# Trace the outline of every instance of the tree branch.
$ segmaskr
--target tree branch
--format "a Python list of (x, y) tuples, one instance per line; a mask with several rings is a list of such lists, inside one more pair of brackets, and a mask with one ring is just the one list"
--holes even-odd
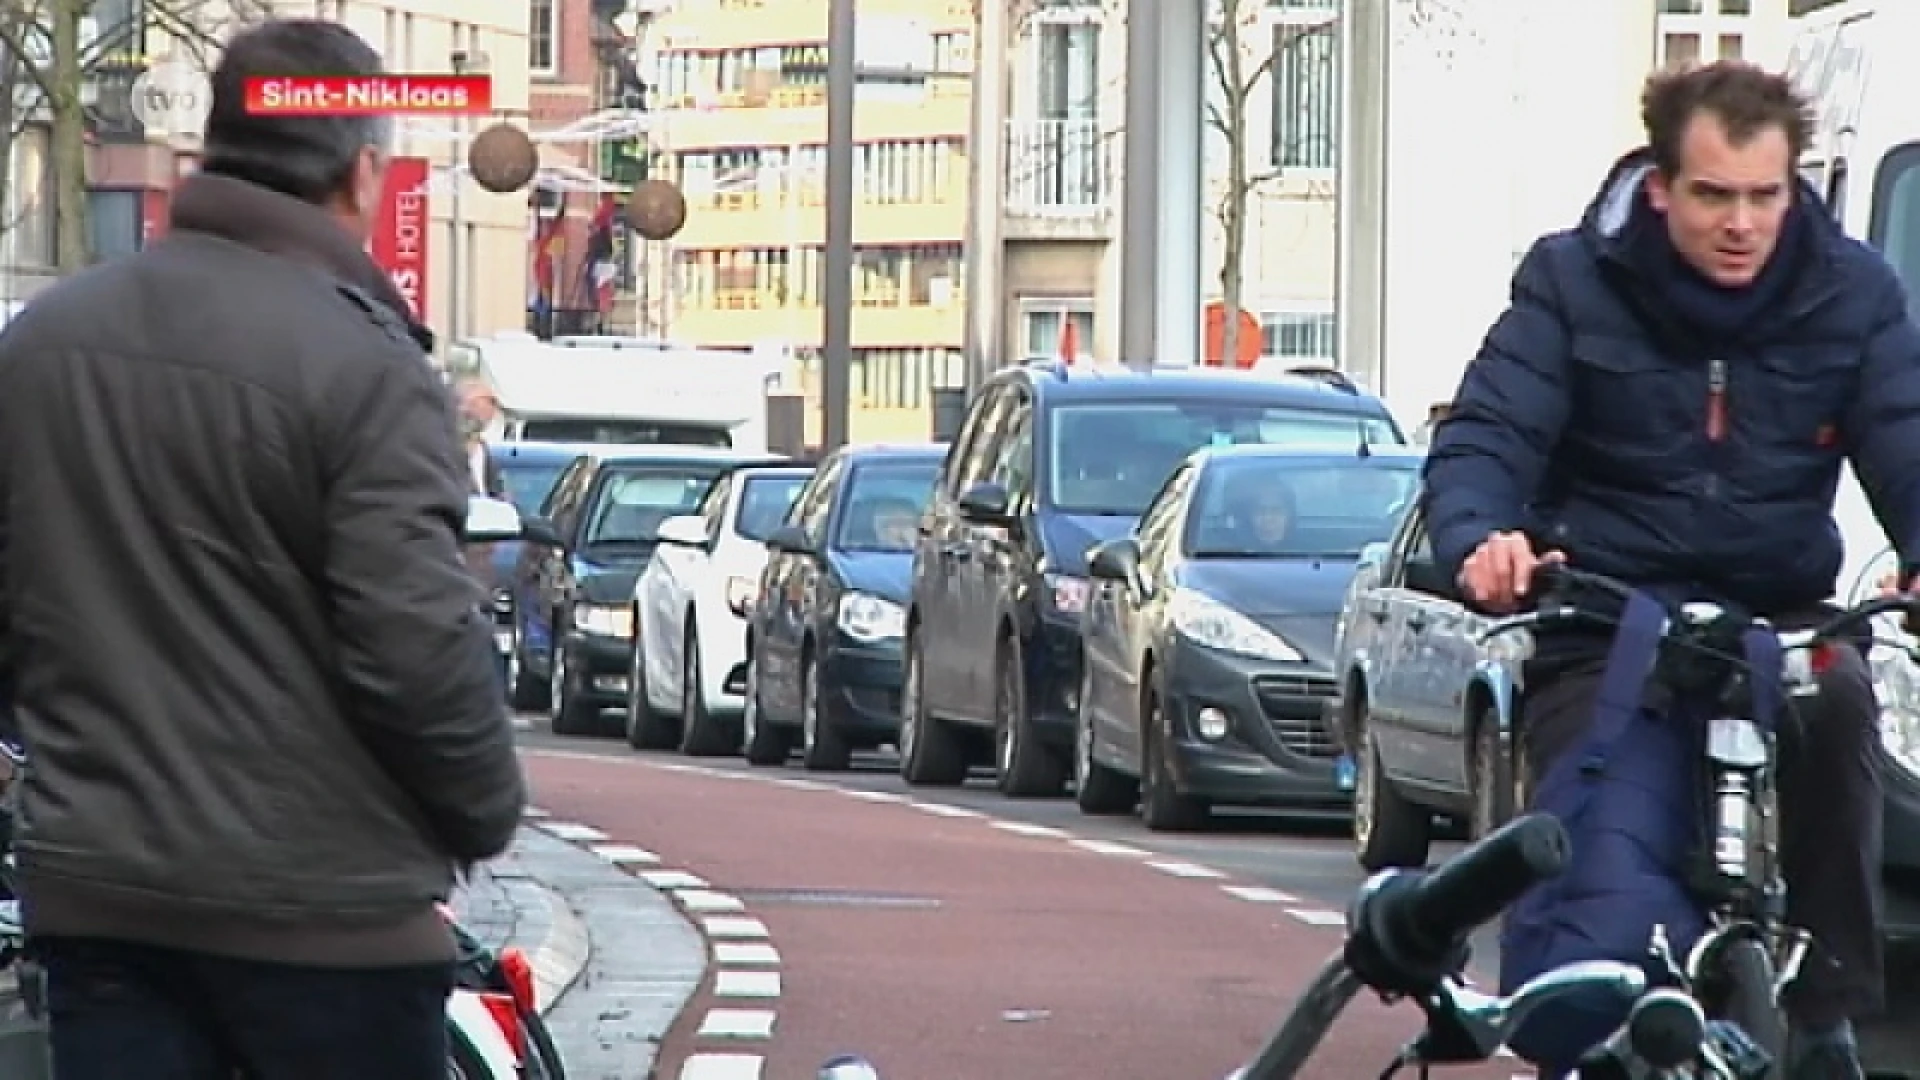
[(4, 46), (18, 61), (17, 71), (25, 74), (42, 95), (52, 98), (54, 90), (50, 72), (31, 61), (26, 36), (21, 33), (21, 25), (32, 26), (31, 20), (23, 19), (22, 23), (16, 24), (0, 19), (0, 46)]

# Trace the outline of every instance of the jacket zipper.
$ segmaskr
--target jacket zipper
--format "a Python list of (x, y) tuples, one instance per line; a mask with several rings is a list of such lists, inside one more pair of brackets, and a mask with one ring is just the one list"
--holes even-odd
[(1727, 390), (1727, 371), (1724, 359), (1715, 358), (1709, 363), (1706, 427), (1706, 438), (1713, 443), (1720, 443), (1726, 438), (1729, 419), (1726, 400)]

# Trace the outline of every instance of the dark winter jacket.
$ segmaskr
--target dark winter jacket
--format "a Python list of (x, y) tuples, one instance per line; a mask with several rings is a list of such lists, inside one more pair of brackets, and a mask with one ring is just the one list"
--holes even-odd
[(1424, 497), (1436, 558), (1452, 574), (1491, 532), (1524, 529), (1541, 549), (1563, 549), (1574, 564), (1669, 594), (1719, 599), (1765, 613), (1805, 608), (1830, 597), (1842, 562), (1841, 540), (1830, 515), (1842, 463), (1849, 459), (1903, 558), (1920, 558), (1920, 332), (1910, 320), (1903, 286), (1879, 253), (1845, 235), (1804, 184), (1775, 258), (1747, 295), (1712, 296), (1714, 286), (1678, 267), (1661, 238), (1665, 225), (1644, 199), (1645, 153), (1619, 161), (1578, 228), (1542, 238), (1523, 259), (1513, 278), (1511, 305), (1490, 330), (1430, 448)]
[(525, 794), (491, 652), (492, 625), (459, 552), (469, 485), (449, 396), (389, 280), (326, 211), (231, 178), (200, 174), (178, 190), (170, 234), (141, 253), (78, 274), (40, 296), (0, 334), (0, 669), (31, 753), (19, 839), (30, 931), (97, 936), (282, 962), (354, 966), (423, 963), (451, 956), (451, 940), (434, 909), (461, 865), (497, 854), (511, 841)]

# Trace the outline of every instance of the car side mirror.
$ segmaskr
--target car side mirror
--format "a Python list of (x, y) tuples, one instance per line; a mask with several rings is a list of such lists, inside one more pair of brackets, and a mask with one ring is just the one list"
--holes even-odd
[(1406, 587), (1414, 591), (1451, 599), (1457, 596), (1458, 590), (1454, 581), (1447, 577), (1436, 562), (1430, 557), (1408, 559), (1404, 565), (1404, 582)]
[(523, 533), (523, 522), (517, 509), (511, 502), (477, 495), (470, 496), (463, 531), (464, 540), (469, 543), (492, 543), (520, 539)]
[(552, 548), (559, 548), (564, 546), (559, 536), (557, 529), (551, 520), (540, 516), (530, 516), (522, 519), (521, 539), (527, 543)]
[(696, 515), (677, 515), (665, 519), (658, 527), (655, 538), (661, 543), (683, 547), (705, 549), (708, 544), (708, 533), (705, 519)]
[(807, 555), (813, 554), (815, 549), (812, 539), (800, 525), (784, 525), (774, 531), (765, 544), (770, 550)]
[(1389, 543), (1376, 541), (1363, 546), (1359, 554), (1357, 565), (1361, 567), (1370, 567), (1377, 566), (1384, 562), (1389, 548)]
[(958, 511), (963, 518), (977, 524), (1000, 526), (1012, 524), (1009, 493), (1001, 485), (989, 482), (984, 482), (972, 486), (962, 493), (957, 502)]
[(1146, 596), (1146, 583), (1141, 567), (1141, 550), (1133, 537), (1121, 537), (1098, 544), (1088, 551), (1088, 569), (1090, 577), (1096, 580), (1117, 582), (1125, 586), (1136, 599)]

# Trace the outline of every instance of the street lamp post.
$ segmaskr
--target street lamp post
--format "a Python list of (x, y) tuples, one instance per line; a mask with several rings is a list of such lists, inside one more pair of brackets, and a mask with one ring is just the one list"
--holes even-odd
[(825, 155), (825, 248), (824, 252), (822, 390), (822, 448), (828, 452), (845, 445), (850, 440), (852, 283), (853, 257), (854, 119), (858, 73), (856, 0), (830, 0), (827, 84), (827, 137)]

